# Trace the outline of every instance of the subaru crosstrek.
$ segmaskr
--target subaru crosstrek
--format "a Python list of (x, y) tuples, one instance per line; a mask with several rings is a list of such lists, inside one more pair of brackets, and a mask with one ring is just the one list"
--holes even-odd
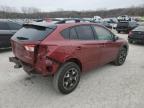
[(14, 56), (9, 58), (10, 62), (14, 62), (16, 65), (13, 67), (18, 68), (23, 68), (27, 73), (32, 74), (40, 74), (44, 76), (48, 76), (49, 75), (53, 76), (54, 88), (55, 86), (56, 90), (64, 94), (71, 93), (77, 86), (80, 80), (80, 76), (81, 72), (86, 72), (103, 65), (112, 62), (116, 65), (121, 65), (125, 62), (128, 50), (128, 42), (116, 36), (109, 30), (103, 26), (94, 23), (82, 22), (70, 22), (68, 23), (51, 24), (47, 23), (39, 23), (25, 24), (22, 29), (19, 30), (11, 39), (11, 43)]

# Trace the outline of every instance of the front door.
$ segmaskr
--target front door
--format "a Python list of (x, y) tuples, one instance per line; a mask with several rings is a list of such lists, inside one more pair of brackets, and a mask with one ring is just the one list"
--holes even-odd
[(102, 65), (108, 63), (112, 61), (116, 58), (118, 50), (117, 45), (115, 44), (117, 44), (114, 40), (114, 34), (112, 33), (107, 29), (103, 27), (99, 26), (94, 26), (94, 29), (96, 32), (97, 39), (99, 42), (100, 43), (104, 46), (101, 47), (101, 52), (100, 65)]

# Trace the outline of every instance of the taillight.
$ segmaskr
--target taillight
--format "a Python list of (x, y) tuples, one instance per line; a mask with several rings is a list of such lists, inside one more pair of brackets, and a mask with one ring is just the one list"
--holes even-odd
[(35, 48), (35, 45), (26, 45), (24, 46), (25, 50), (26, 50), (30, 52), (34, 52)]

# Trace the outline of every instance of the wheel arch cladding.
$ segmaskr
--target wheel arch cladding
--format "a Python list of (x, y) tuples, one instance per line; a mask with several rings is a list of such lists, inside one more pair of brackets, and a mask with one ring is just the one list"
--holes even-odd
[(81, 61), (75, 58), (71, 58), (65, 61), (66, 62), (73, 62), (77, 64), (80, 68), (80, 69), (82, 73), (82, 63), (80, 62)]

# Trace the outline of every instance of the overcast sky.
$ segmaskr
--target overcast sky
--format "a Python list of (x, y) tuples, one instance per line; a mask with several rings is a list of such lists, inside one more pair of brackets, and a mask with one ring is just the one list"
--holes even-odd
[(125, 7), (136, 6), (144, 4), (144, 0), (0, 0), (0, 5), (4, 5), (14, 7), (20, 9), (22, 7), (35, 7), (41, 9), (41, 11), (54, 11), (59, 9), (70, 10), (78, 10), (76, 11), (83, 10), (91, 10), (104, 9), (104, 8), (106, 9), (121, 8)]

